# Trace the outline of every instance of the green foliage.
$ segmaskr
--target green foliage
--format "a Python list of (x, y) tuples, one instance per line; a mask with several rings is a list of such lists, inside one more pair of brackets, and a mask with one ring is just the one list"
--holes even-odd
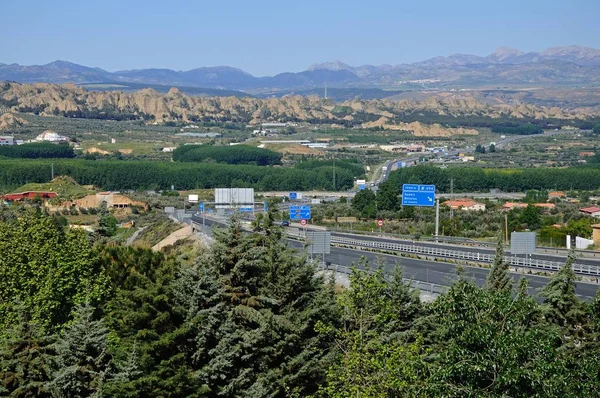
[(562, 168), (540, 168), (502, 169), (471, 167), (450, 167), (443, 169), (437, 167), (420, 165), (415, 167), (403, 168), (391, 172), (388, 179), (399, 191), (403, 183), (423, 183), (436, 185), (437, 189), (443, 192), (450, 192), (450, 178), (454, 180), (454, 191), (476, 192), (481, 191), (488, 191), (492, 189), (500, 189), (507, 192), (521, 192), (533, 189), (542, 190), (552, 190), (557, 189), (568, 190), (572, 189), (581, 190), (596, 190), (600, 185), (600, 173), (597, 167), (591, 165), (582, 167)]
[(509, 274), (509, 264), (504, 259), (504, 244), (501, 233), (498, 238), (495, 255), (490, 272), (488, 275), (487, 284), (487, 288), (492, 291), (510, 293), (512, 289), (512, 280)]
[(310, 160), (297, 163), (295, 166), (296, 169), (307, 170), (312, 170), (319, 169), (325, 167), (331, 167), (335, 166), (336, 170), (347, 170), (353, 174), (357, 178), (364, 176), (365, 171), (363, 165), (359, 161), (355, 160)]
[(39, 158), (73, 158), (75, 154), (72, 148), (67, 144), (37, 143), (30, 143), (26, 144), (13, 146), (0, 146), (0, 157), (32, 159)]
[(521, 224), (521, 228), (525, 228), (534, 231), (539, 229), (541, 221), (541, 209), (531, 204), (528, 205), (521, 213), (518, 218), (518, 222)]
[(281, 164), (281, 154), (270, 150), (246, 145), (224, 146), (194, 145), (185, 145), (177, 148), (173, 153), (173, 160), (183, 162), (200, 162), (213, 161), (217, 163), (238, 164), (251, 164), (263, 166), (270, 165), (277, 165)]
[(557, 329), (543, 324), (541, 311), (533, 298), (522, 296), (514, 298), (510, 295), (479, 288), (466, 280), (462, 279), (453, 285), (448, 294), (442, 296), (433, 304), (432, 313), (433, 323), (436, 327), (432, 349), (433, 361), (427, 386), (427, 396), (463, 397), (467, 396), (512, 397), (559, 397), (568, 395), (572, 389), (565, 361), (560, 358), (558, 350), (559, 333)]
[(583, 323), (586, 315), (582, 304), (577, 297), (575, 293), (575, 283), (577, 279), (576, 275), (572, 267), (576, 260), (576, 255), (574, 250), (572, 249), (569, 254), (565, 265), (556, 273), (552, 277), (549, 283), (541, 290), (540, 295), (544, 300), (544, 308), (547, 318), (557, 325), (567, 328), (575, 328)]
[(39, 325), (31, 321), (28, 313), (22, 305), (18, 305), (19, 317), (16, 324), (4, 330), (0, 337), (0, 392), (2, 396), (19, 397), (39, 397), (48, 398), (52, 396), (49, 389), (49, 382), (51, 378), (53, 362), (52, 338), (45, 335)]
[[(350, 277), (351, 287), (340, 296), (339, 303), (343, 324), (342, 328), (336, 328), (331, 325), (319, 325), (320, 332), (333, 336), (339, 361), (328, 370), (326, 383), (321, 391), (324, 396), (333, 397), (348, 397), (411, 396), (422, 387), (419, 377), (419, 370), (424, 364), (422, 345), (419, 338), (415, 342), (407, 343), (406, 338), (401, 332), (409, 329), (422, 310), (418, 294), (402, 282), (402, 271), (397, 267), (392, 280), (386, 280), (382, 268), (371, 274), (354, 268)], [(359, 265), (364, 267), (369, 265), (364, 262)]]
[(361, 217), (366, 218), (374, 218), (377, 212), (376, 203), (376, 195), (372, 190), (368, 189), (364, 189), (357, 192), (351, 201), (352, 208), (360, 213)]
[(495, 126), (491, 128), (492, 132), (500, 134), (506, 134), (525, 135), (542, 134), (544, 131), (542, 127), (529, 124), (524, 125), (512, 126)]
[(102, 268), (95, 261), (89, 240), (83, 230), (65, 229), (48, 216), (30, 211), (19, 215), (19, 217), (0, 223), (0, 308), (0, 325), (5, 326), (9, 325), (17, 319), (18, 313), (15, 308), (15, 303), (20, 302), (31, 315), (32, 320), (45, 329), (57, 327), (67, 321), (74, 306), (89, 300), (100, 300), (106, 292), (107, 287)]
[(380, 185), (380, 186), (376, 196), (377, 208), (378, 211), (397, 211), (400, 207), (400, 199), (399, 192), (394, 185), (386, 182)]
[(100, 217), (99, 222), (99, 228), (98, 232), (103, 236), (110, 237), (115, 235), (117, 231), (117, 221), (115, 217), (111, 214), (105, 211)]
[(194, 268), (185, 270), (179, 282), (178, 294), (182, 307), (188, 309), (187, 319), (191, 330), (195, 331), (196, 350), (193, 355), (199, 376), (214, 395), (231, 396), (280, 396), (289, 395), (304, 396), (314, 393), (329, 363), (329, 341), (315, 332), (314, 325), (318, 322), (335, 323), (335, 312), (332, 289), (325, 286), (322, 279), (314, 276), (314, 268), (302, 257), (298, 257), (280, 241), (281, 232), (266, 225), (264, 235), (246, 236), (241, 230), (239, 223), (234, 222), (229, 229), (217, 233), (217, 242), (211, 255), (200, 260)]
[[(99, 254), (100, 260), (104, 265), (116, 292), (113, 297), (103, 308), (107, 324), (118, 338), (119, 343), (115, 351), (115, 355), (123, 365), (133, 362), (135, 373), (125, 367), (120, 373), (126, 377), (117, 377), (106, 387), (113, 396), (141, 397), (154, 396), (172, 397), (189, 396), (198, 396), (202, 391), (202, 387), (192, 373), (191, 360), (188, 354), (192, 345), (187, 341), (191, 338), (183, 323), (184, 309), (174, 304), (173, 283), (177, 266), (174, 261), (150, 250), (125, 247), (104, 247)], [(135, 350), (135, 357), (130, 356)]]
[[(105, 160), (99, 161), (85, 160), (53, 160), (55, 175), (68, 175), (82, 185), (94, 185), (106, 190), (121, 190), (168, 189), (173, 185), (178, 189), (202, 189), (233, 186), (250, 187), (263, 191), (277, 190), (298, 191), (315, 189), (322, 190), (333, 190), (333, 167), (321, 167), (311, 170), (296, 168), (253, 166), (255, 165), (231, 165), (204, 163), (199, 164), (178, 162), (127, 161)], [(11, 189), (29, 182), (49, 182), (50, 176), (50, 161), (34, 160), (0, 160), (0, 189)], [(344, 190), (353, 187), (355, 174), (347, 169), (338, 167), (336, 162), (335, 172), (336, 178), (336, 189)]]
[(111, 358), (108, 349), (108, 337), (109, 331), (102, 320), (94, 320), (94, 307), (87, 303), (76, 308), (74, 320), (62, 333), (55, 345), (56, 353), (56, 368), (50, 386), (54, 395), (67, 398), (102, 396), (103, 385), (110, 377)]
[(600, 134), (600, 123), (594, 125), (592, 131), (593, 129), (593, 133), (598, 134)]
[(377, 261), (374, 272), (365, 260), (350, 275), (351, 288), (336, 287), (334, 278), (317, 276), (315, 267), (287, 246), (282, 229), (274, 226), (272, 211), (254, 222), (255, 233), (247, 233), (235, 219), (228, 229), (215, 229), (215, 244), (199, 251), (193, 262), (147, 250), (115, 245), (100, 239), (93, 251), (84, 235), (71, 236), (50, 217), (33, 212), (1, 210), (0, 215), (0, 244), (2, 328), (0, 332), (0, 395), (17, 397), (50, 396), (81, 397), (288, 397), (313, 396), (336, 397), (590, 397), (600, 395), (600, 293), (588, 306), (575, 295), (574, 253), (542, 291), (543, 305), (528, 295), (527, 279), (523, 277), (513, 292), (500, 238), (495, 260), (485, 289), (467, 280), (463, 270), (459, 271), (459, 280), (431, 304), (421, 304), (418, 293), (404, 281), (399, 265), (387, 276), (388, 263)]

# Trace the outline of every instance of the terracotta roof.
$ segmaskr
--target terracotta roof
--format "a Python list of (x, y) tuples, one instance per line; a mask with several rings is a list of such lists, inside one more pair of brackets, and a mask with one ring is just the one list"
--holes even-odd
[(591, 214), (594, 213), (600, 212), (600, 207), (596, 206), (590, 206), (592, 207), (582, 208), (578, 211)]
[(506, 202), (504, 205), (505, 210), (506, 209), (521, 208), (527, 207), (527, 204), (523, 203), (513, 202)]
[(454, 200), (449, 200), (445, 202), (443, 202), (443, 206), (444, 205), (455, 208), (464, 207), (468, 207), (473, 206), (478, 204), (479, 203), (475, 201), (470, 199), (458, 199)]
[(553, 192), (549, 192), (548, 195), (550, 197), (566, 197), (565, 192), (561, 191), (551, 191)]
[(551, 203), (538, 203), (534, 204), (534, 206), (542, 208), (554, 208), (556, 207), (555, 204)]

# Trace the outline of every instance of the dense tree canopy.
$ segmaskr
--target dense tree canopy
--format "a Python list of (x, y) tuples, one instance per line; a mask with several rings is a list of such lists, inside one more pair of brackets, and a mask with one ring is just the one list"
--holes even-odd
[(17, 158), (31, 159), (38, 158), (71, 158), (75, 156), (73, 149), (67, 144), (37, 143), (30, 143), (26, 144), (13, 146), (0, 146), (0, 157)]
[[(0, 262), (4, 278), (0, 281), (2, 314), (0, 329), (0, 395), (16, 397), (307, 397), (594, 397), (600, 395), (600, 294), (589, 304), (575, 296), (576, 277), (572, 270), (573, 252), (559, 273), (552, 275), (542, 293), (543, 303), (529, 295), (525, 278), (514, 289), (499, 241), (496, 261), (486, 287), (478, 287), (459, 270), (459, 279), (432, 303), (422, 303), (417, 292), (404, 281), (400, 263), (391, 275), (363, 260), (351, 271), (348, 288), (335, 285), (335, 279), (318, 274), (306, 257), (290, 249), (270, 213), (254, 222), (255, 233), (246, 232), (235, 219), (228, 228), (214, 230), (215, 244), (195, 252), (186, 262), (180, 257), (100, 241), (92, 248), (86, 235), (73, 235), (45, 214), (0, 210)], [(49, 285), (61, 294), (50, 296)]]
[(203, 145), (185, 145), (177, 148), (173, 153), (173, 160), (184, 162), (211, 162), (233, 164), (251, 164), (263, 166), (270, 165), (277, 165), (281, 164), (281, 154), (270, 150), (246, 145), (225, 146)]
[[(56, 160), (52, 161), (32, 160), (25, 161), (7, 160), (0, 160), (0, 189), (13, 189), (30, 182), (49, 182), (51, 178), (51, 168), (53, 163), (55, 175), (67, 175), (84, 185), (94, 185), (107, 190), (152, 189), (168, 189), (173, 185), (178, 189), (201, 189), (221, 187), (252, 187), (263, 191), (276, 190), (300, 191), (313, 189), (326, 190), (333, 190), (333, 167), (326, 165), (311, 169), (246, 165), (230, 165), (203, 163), (199, 164), (177, 162), (173, 163), (145, 161), (85, 160)], [(353, 187), (356, 175), (353, 170), (335, 165), (335, 186), (338, 191)]]
[(404, 168), (391, 172), (388, 179), (399, 191), (403, 183), (434, 184), (439, 192), (450, 192), (450, 180), (453, 179), (455, 191), (474, 192), (498, 189), (509, 192), (521, 192), (533, 189), (538, 190), (553, 190), (557, 189), (568, 190), (574, 189), (579, 190), (594, 190), (600, 188), (600, 168), (594, 166), (563, 168), (486, 169), (478, 167), (449, 167), (445, 169), (432, 166), (419, 166), (415, 167)]

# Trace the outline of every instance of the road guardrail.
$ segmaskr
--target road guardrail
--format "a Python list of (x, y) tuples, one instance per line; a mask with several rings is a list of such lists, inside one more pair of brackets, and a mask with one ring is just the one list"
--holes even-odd
[[(492, 254), (445, 249), (441, 248), (402, 244), (382, 241), (369, 241), (331, 236), (331, 243), (367, 248), (381, 249), (409, 253), (428, 255), (440, 257), (468, 260), (485, 263), (492, 263), (496, 255)], [(558, 271), (565, 263), (513, 256), (505, 256), (503, 260), (512, 266), (530, 268), (551, 271)], [(573, 266), (574, 271), (578, 274), (594, 276), (600, 276), (600, 267), (596, 266), (576, 263)]]

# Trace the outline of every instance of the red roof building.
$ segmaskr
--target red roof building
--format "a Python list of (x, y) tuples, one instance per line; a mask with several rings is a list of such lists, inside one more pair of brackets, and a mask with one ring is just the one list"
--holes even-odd
[(42, 191), (27, 191), (27, 192), (7, 194), (3, 196), (3, 199), (7, 201), (19, 201), (27, 199), (32, 200), (38, 197), (42, 199), (50, 199), (55, 197), (58, 195), (54, 192)]
[(598, 218), (600, 218), (600, 207), (596, 206), (590, 206), (592, 207), (582, 208), (579, 211), (582, 213)]

